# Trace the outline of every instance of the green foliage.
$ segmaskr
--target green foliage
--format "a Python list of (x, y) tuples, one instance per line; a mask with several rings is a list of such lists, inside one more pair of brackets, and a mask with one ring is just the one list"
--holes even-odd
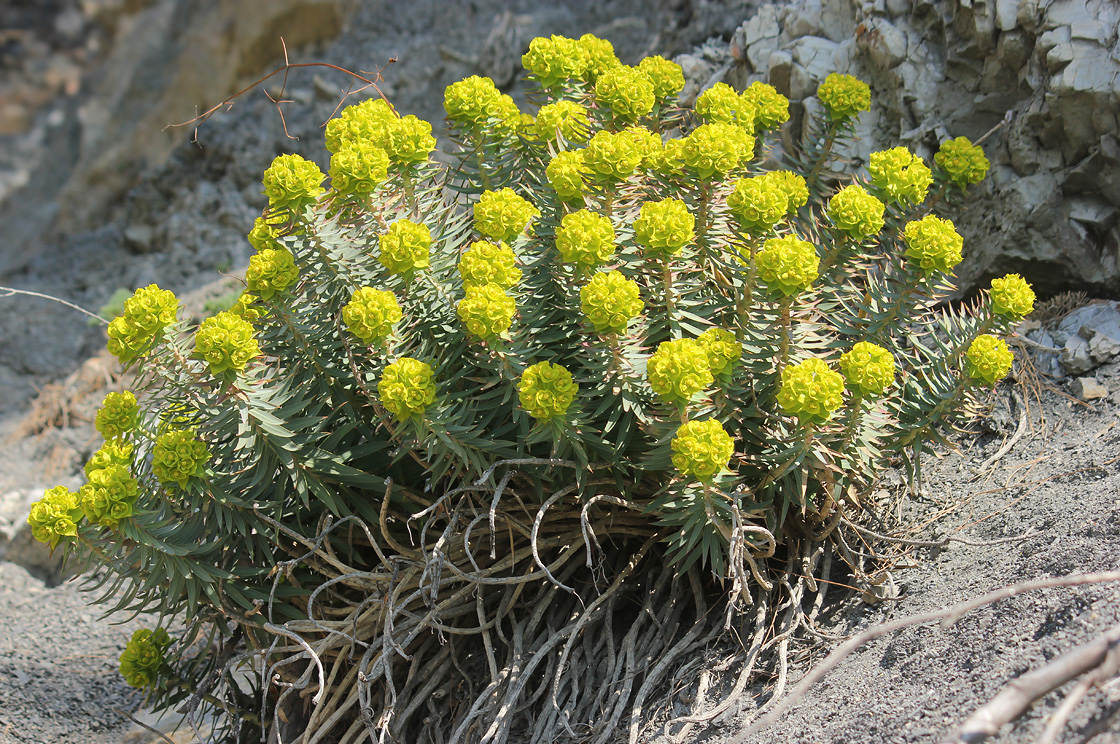
[[(684, 83), (679, 68), (657, 57), (623, 68), (604, 41), (534, 39), (524, 59), (542, 109), (534, 121), (479, 77), (449, 87), (445, 102), (458, 151), (451, 167), (432, 160), (431, 126), (375, 100), (344, 109), (325, 129), (332, 160), (330, 189), (313, 163), (282, 154), (264, 176), (270, 206), (248, 237), (258, 252), (242, 302), (194, 328), (178, 318), (175, 296), (154, 286), (138, 290), (109, 329), (110, 349), (135, 373), (139, 413), (124, 399), (107, 401), (98, 428), (117, 443), (96, 457), (78, 494), (52, 489), (32, 512), (34, 535), (104, 567), (92, 581), (112, 608), (182, 618), (187, 628), (173, 645), (136, 638), (129, 680), (151, 688), (154, 676), (174, 668), (176, 684), (157, 688), (161, 706), (172, 706), (225, 674), (226, 652), (243, 638), (262, 687), (249, 702), (208, 701), (237, 717), (249, 707), (267, 718), (267, 705), (325, 672), (345, 724), (366, 719), (415, 741), (416, 707), (397, 706), (394, 659), (415, 653), (412, 672), (438, 657), (418, 651), (433, 632), (506, 639), (503, 618), (522, 591), (542, 602), (568, 588), (553, 570), (586, 549), (587, 561), (634, 539), (684, 573), (700, 566), (738, 589), (767, 572), (750, 558), (817, 531), (812, 525), (899, 454), (907, 458), (977, 391), (1007, 375), (1011, 356), (998, 336), (1029, 309), (1028, 286), (1009, 276), (974, 311), (938, 310), (963, 247), (952, 223), (934, 214), (963, 170), (943, 157), (935, 183), (919, 157), (894, 151), (872, 155), (871, 178), (836, 172), (832, 148), (852, 135), (852, 118), (871, 105), (866, 84), (831, 75), (818, 92), (826, 110), (804, 123), (804, 147), (776, 154), (772, 129), (788, 119), (787, 101), (767, 86), (713, 87), (691, 113), (672, 100)], [(465, 729), (480, 712), (518, 710), (524, 685), (506, 688), (492, 655), (493, 687), (510, 700), (461, 706), (455, 721)], [(291, 671), (309, 658), (294, 638), (315, 637), (327, 670)], [(507, 585), (500, 602), (483, 597), (485, 586)], [(768, 155), (782, 158), (781, 170), (763, 171)], [(432, 693), (409, 682), (420, 702)]]

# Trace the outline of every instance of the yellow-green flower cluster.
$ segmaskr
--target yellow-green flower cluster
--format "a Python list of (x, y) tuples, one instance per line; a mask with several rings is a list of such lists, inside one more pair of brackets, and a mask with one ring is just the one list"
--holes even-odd
[(562, 100), (542, 106), (538, 112), (535, 121), (536, 131), (542, 141), (548, 142), (555, 141), (558, 135), (568, 142), (585, 143), (590, 135), (590, 124), (587, 109), (573, 101)]
[(1036, 296), (1030, 284), (1019, 274), (1008, 274), (1003, 277), (992, 279), (990, 292), (991, 298), (991, 310), (994, 315), (1005, 316), (1016, 321), (1020, 320), (1032, 312)]
[(522, 272), (516, 265), (516, 256), (511, 248), (505, 243), (496, 244), (482, 241), (473, 243), (460, 259), (458, 268), (464, 287), (488, 284), (495, 284), (506, 290), (514, 286), (522, 279)]
[(601, 39), (589, 33), (581, 36), (578, 43), (587, 53), (588, 59), (587, 64), (582, 76), (584, 80), (594, 83), (606, 72), (621, 65), (620, 61), (615, 53), (613, 45), (609, 40)]
[(885, 205), (859, 185), (853, 184), (843, 188), (831, 198), (827, 207), (827, 214), (837, 229), (845, 233), (856, 241), (861, 241), (878, 233), (884, 226)]
[(510, 242), (524, 231), (532, 219), (541, 213), (528, 201), (514, 192), (511, 188), (504, 188), (497, 191), (484, 191), (474, 207), (474, 228), (482, 235), (497, 241)]
[(109, 528), (115, 528), (121, 520), (133, 515), (133, 508), (139, 492), (139, 488), (127, 465), (112, 464), (103, 468), (92, 470), (87, 476), (88, 482), (79, 489), (78, 496), (79, 505), (86, 518), (90, 521)]
[(286, 219), (281, 215), (274, 215), (270, 216), (262, 216), (255, 219), (253, 227), (247, 236), (248, 240), (253, 248), (258, 251), (267, 248), (277, 249), (282, 247), (278, 241), (282, 231), (282, 226)]
[(582, 152), (583, 162), (595, 180), (608, 182), (624, 180), (634, 173), (642, 163), (646, 153), (641, 148), (636, 137), (625, 131), (616, 133), (603, 130), (596, 133)]
[(684, 172), (683, 151), (684, 139), (669, 139), (664, 142), (661, 147), (647, 154), (645, 161), (646, 167), (650, 170), (659, 175), (670, 178), (678, 176)]
[(808, 202), (808, 188), (804, 177), (790, 171), (768, 171), (761, 176), (782, 190), (787, 196), (787, 214), (793, 214)]
[(332, 153), (338, 153), (347, 147), (359, 143), (367, 143), (385, 149), (389, 141), (388, 130), (398, 117), (385, 99), (366, 99), (360, 103), (346, 107), (338, 117), (327, 122), (325, 133), (326, 148)]
[(653, 83), (655, 96), (658, 101), (663, 101), (672, 96), (677, 96), (684, 87), (685, 81), (681, 66), (660, 56), (650, 56), (642, 59), (637, 67), (647, 74)]
[(379, 262), (392, 274), (408, 276), (414, 271), (427, 268), (430, 264), (429, 252), (431, 241), (431, 236), (427, 225), (406, 219), (400, 219), (391, 224), (386, 233), (379, 238)]
[(819, 260), (814, 245), (793, 235), (768, 239), (756, 256), (756, 263), (759, 276), (771, 290), (789, 297), (806, 289), (818, 278)]
[(767, 233), (785, 217), (788, 210), (789, 196), (777, 181), (764, 175), (738, 179), (731, 194), (726, 199), (728, 209), (737, 219), (744, 230), (757, 235)]
[(436, 146), (436, 140), (432, 133), (431, 124), (413, 115), (408, 115), (402, 118), (390, 120), (386, 129), (387, 141), (382, 146), (392, 162), (404, 166), (426, 162)]
[(384, 367), (381, 381), (378, 384), (378, 395), (383, 405), (401, 421), (423, 413), (435, 400), (436, 389), (431, 368), (428, 364), (410, 357), (404, 357)]
[(802, 424), (811, 423), (819, 424), (827, 420), (835, 410), (841, 406), (844, 387), (844, 379), (841, 374), (833, 370), (822, 360), (815, 358), (810, 358), (799, 363), (785, 367), (781, 373), (781, 384), (777, 402), (785, 413), (796, 416)]
[(870, 154), (869, 167), (871, 185), (886, 197), (887, 203), (911, 203), (918, 204), (924, 201), (933, 179), (932, 173), (921, 158), (913, 154), (906, 147), (898, 147)]
[(574, 381), (570, 372), (562, 366), (544, 360), (528, 367), (522, 375), (518, 388), (520, 403), (522, 407), (538, 420), (545, 421), (564, 416), (574, 400), (579, 389)]
[(131, 465), (133, 457), (133, 445), (120, 439), (106, 441), (100, 449), (92, 454), (90, 458), (84, 466), (84, 472), (87, 478), (94, 472), (115, 465), (127, 467)]
[(679, 428), (671, 441), (672, 460), (674, 467), (683, 475), (705, 483), (710, 483), (718, 473), (728, 465), (734, 449), (733, 440), (716, 419), (688, 421)]
[(192, 430), (171, 429), (160, 435), (155, 442), (152, 459), (152, 472), (163, 485), (178, 484), (180, 488), (185, 489), (192, 478), (200, 478), (204, 476), (206, 463), (210, 460), (211, 453), (206, 443)]
[(990, 164), (981, 147), (973, 144), (968, 138), (962, 136), (948, 140), (942, 144), (938, 152), (934, 156), (934, 161), (956, 184), (962, 188), (981, 181), (989, 170)]
[(248, 291), (243, 291), (228, 312), (251, 323), (255, 322), (265, 315), (265, 311), (263, 308), (253, 305), (258, 298)]
[(204, 320), (200, 325), (195, 337), (196, 355), (205, 360), (212, 375), (219, 376), (228, 371), (243, 372), (248, 362), (261, 354), (251, 322), (226, 310)]
[(603, 72), (598, 78), (595, 87), (595, 98), (598, 103), (607, 107), (615, 118), (624, 121), (633, 122), (650, 113), (655, 103), (655, 94), (653, 81), (645, 72), (637, 68), (620, 65)]
[(349, 302), (342, 309), (342, 319), (352, 334), (367, 344), (378, 342), (388, 337), (393, 331), (394, 326), (402, 319), (403, 313), (393, 293), (387, 290), (378, 290), (364, 285), (354, 292)]
[(173, 641), (163, 628), (157, 628), (154, 632), (146, 629), (138, 629), (132, 635), (120, 657), (119, 664), (120, 672), (130, 686), (136, 688), (146, 688), (154, 685), (164, 664), (164, 654)]
[(871, 98), (869, 85), (850, 75), (835, 73), (830, 73), (819, 87), (817, 93), (817, 97), (826, 108), (832, 121), (836, 122), (855, 116), (859, 113), (870, 109)]
[(480, 129), (485, 125), (492, 114), (492, 107), (502, 95), (491, 78), (474, 75), (445, 87), (444, 105), (448, 119), (466, 129)]
[(516, 302), (497, 284), (484, 284), (465, 287), (465, 297), (457, 305), (457, 314), (469, 333), (483, 340), (493, 339), (506, 333), (511, 325), (516, 309)]
[(620, 271), (610, 271), (596, 274), (581, 290), (581, 310), (599, 333), (625, 333), (628, 323), (641, 312), (644, 306), (637, 283), (624, 277)]
[(1005, 377), (1010, 371), (1013, 361), (1013, 355), (1005, 341), (989, 334), (981, 334), (970, 345), (966, 353), (966, 372), (969, 378), (980, 384), (994, 385)]
[(633, 223), (635, 241), (652, 253), (668, 255), (677, 255), (684, 246), (692, 242), (695, 237), (695, 219), (683, 201), (673, 198), (667, 198), (660, 201), (643, 203), (640, 209), (639, 216)]
[(928, 215), (919, 220), (908, 222), (903, 230), (903, 238), (907, 245), (906, 256), (919, 265), (921, 269), (927, 273), (937, 270), (949, 273), (962, 259), (963, 237), (957, 233), (952, 221), (932, 215)]
[(701, 179), (707, 180), (716, 177), (723, 177), (736, 168), (749, 162), (754, 154), (754, 138), (743, 127), (731, 124), (718, 123), (700, 125), (681, 142), (681, 159), (686, 166), (696, 172)]
[(686, 403), (697, 393), (709, 386), (714, 381), (708, 351), (699, 341), (687, 338), (662, 342), (647, 361), (647, 375), (652, 391), (670, 403)]
[(133, 429), (137, 424), (139, 417), (139, 406), (134, 394), (130, 390), (121, 392), (111, 392), (104, 398), (102, 406), (98, 411), (95, 418), (95, 429), (107, 440), (112, 440), (122, 436)]
[(609, 218), (587, 210), (580, 210), (562, 217), (560, 226), (556, 233), (556, 246), (564, 262), (580, 264), (585, 267), (593, 267), (608, 262), (615, 254), (615, 231)]
[(747, 128), (748, 132), (753, 133), (753, 107), (749, 104), (745, 103), (739, 94), (728, 84), (721, 82), (717, 82), (698, 96), (694, 106), (695, 114), (708, 123), (735, 124)]
[(772, 86), (761, 82), (754, 82), (741, 94), (740, 98), (753, 113), (753, 125), (755, 131), (773, 129), (789, 120), (789, 100)]
[(590, 171), (584, 163), (582, 149), (572, 151), (563, 151), (554, 156), (546, 168), (545, 174), (549, 183), (563, 202), (574, 201), (582, 198), (584, 186), (584, 178), (590, 175)]
[(274, 296), (287, 290), (298, 278), (299, 272), (291, 253), (284, 249), (271, 249), (265, 248), (251, 257), (246, 273), (246, 282), (248, 290), (257, 294), (262, 300), (269, 300)]
[(155, 283), (139, 289), (125, 302), (123, 314), (109, 323), (107, 349), (118, 358), (122, 365), (126, 365), (145, 352), (153, 341), (158, 341), (166, 327), (177, 320), (178, 301), (171, 291), (160, 289)]
[(528, 51), (522, 57), (522, 65), (544, 90), (554, 88), (569, 79), (584, 79), (591, 61), (591, 55), (586, 45), (570, 38), (554, 35), (549, 38), (538, 37), (531, 40)]
[(367, 196), (388, 178), (389, 157), (384, 149), (368, 141), (362, 140), (345, 144), (340, 150), (332, 155), (329, 167), (332, 188), (340, 195)]
[(893, 355), (886, 349), (870, 342), (859, 341), (839, 358), (839, 365), (846, 379), (849, 389), (855, 394), (861, 396), (880, 396), (894, 382), (896, 365)]
[(709, 367), (714, 377), (718, 379), (727, 379), (742, 356), (742, 344), (736, 339), (735, 334), (722, 328), (714, 327), (703, 332), (697, 339), (708, 355)]
[(78, 494), (70, 491), (65, 486), (58, 486), (45, 491), (43, 497), (32, 505), (27, 520), (35, 540), (49, 544), (51, 551), (65, 538), (75, 538), (77, 534), (77, 524), (82, 516)]
[(304, 209), (317, 201), (324, 191), (322, 184), (325, 177), (317, 165), (296, 154), (284, 154), (276, 157), (263, 176), (264, 194), (268, 197), (270, 210), (274, 212), (283, 210), (300, 217)]

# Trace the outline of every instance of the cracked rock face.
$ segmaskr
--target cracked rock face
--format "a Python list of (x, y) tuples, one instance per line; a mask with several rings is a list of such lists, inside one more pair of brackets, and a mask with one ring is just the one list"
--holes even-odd
[(737, 86), (764, 79), (811, 111), (816, 85), (832, 70), (854, 74), (872, 83), (873, 110), (861, 118), (861, 138), (848, 155), (864, 161), (870, 152), (902, 143), (929, 159), (945, 139), (962, 135), (976, 141), (997, 126), (983, 143), (993, 168), (987, 179), (970, 193), (970, 208), (955, 220), (968, 242), (966, 258), (956, 272), (962, 289), (986, 284), (988, 278), (1008, 272), (1024, 273), (1043, 296), (1073, 289), (1114, 296), (1120, 292), (1120, 225), (1120, 148), (1116, 122), (1120, 111), (1120, 5), (1108, 0), (870, 0), (861, 4), (798, 0), (792, 3), (765, 5), (735, 32), (729, 48), (733, 63), (725, 78)]

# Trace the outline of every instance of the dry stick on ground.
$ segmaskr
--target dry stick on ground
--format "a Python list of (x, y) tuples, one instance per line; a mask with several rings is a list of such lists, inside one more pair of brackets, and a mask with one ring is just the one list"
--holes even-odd
[(907, 627), (941, 621), (943, 629), (950, 626), (966, 613), (997, 601), (1015, 596), (1026, 591), (1120, 581), (1120, 570), (1063, 577), (1040, 579), (1011, 585), (948, 608), (881, 624), (854, 636), (834, 650), (827, 658), (805, 676), (799, 684), (771, 711), (738, 736), (730, 740), (728, 744), (745, 744), (748, 736), (772, 724), (813, 686), (846, 657), (872, 640), (879, 637)]
[(1012, 680), (990, 701), (976, 710), (953, 734), (943, 739), (942, 744), (969, 744), (982, 741), (998, 732), (1000, 727), (1022, 715), (1035, 701), (1081, 675), (1085, 675), (1053, 716), (1038, 744), (1052, 744), (1068, 720), (1073, 710), (1092, 686), (1103, 682), (1114, 675), (1120, 665), (1120, 624), (1091, 641), (1070, 651), (1044, 666)]

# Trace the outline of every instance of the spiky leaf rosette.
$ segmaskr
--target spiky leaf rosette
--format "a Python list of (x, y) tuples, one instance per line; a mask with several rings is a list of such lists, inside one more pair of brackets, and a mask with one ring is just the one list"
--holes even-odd
[[(160, 709), (199, 704), (257, 738), (277, 720), (298, 718), (323, 739), (423, 741), (435, 725), (452, 740), (507, 742), (514, 730), (539, 741), (608, 740), (624, 716), (642, 741), (642, 700), (677, 668), (670, 661), (721, 629), (724, 616), (696, 602), (750, 602), (765, 633), (777, 605), (801, 611), (782, 591), (808, 586), (770, 556), (810, 561), (809, 545), (832, 545), (838, 496), (862, 490), (895, 451), (910, 455), (965, 396), (1006, 374), (1007, 355), (979, 332), (1019, 316), (1030, 303), (1018, 281), (1000, 282), (980, 315), (936, 308), (963, 247), (951, 224), (907, 217), (854, 185), (838, 189), (831, 149), (852, 137), (854, 118), (869, 105), (865, 84), (830, 77), (818, 94), (825, 108), (803, 123), (801, 144), (781, 151), (781, 170), (763, 172), (761, 154), (788, 112), (784, 98), (764, 87), (713, 89), (694, 114), (673, 103), (684, 82), (678, 66), (658, 58), (625, 68), (600, 39), (534, 39), (524, 57), (540, 112), (533, 118), (481, 77), (458, 83), (445, 96), (456, 151), (436, 161), (430, 125), (375, 99), (346, 108), (325, 127), (332, 163), (330, 191), (314, 164), (283, 155), (265, 177), (271, 207), (249, 233), (257, 254), (238, 307), (194, 327), (178, 319), (175, 295), (153, 286), (139, 290), (109, 327), (110, 347), (135, 374), (135, 399), (108, 399), (97, 426), (110, 441), (92, 458), (79, 491), (51, 489), (33, 511), (33, 535), (100, 567), (90, 580), (113, 610), (154, 611), (182, 621), (181, 637), (128, 667)], [(919, 208), (921, 169), (902, 170), (882, 182)]]

